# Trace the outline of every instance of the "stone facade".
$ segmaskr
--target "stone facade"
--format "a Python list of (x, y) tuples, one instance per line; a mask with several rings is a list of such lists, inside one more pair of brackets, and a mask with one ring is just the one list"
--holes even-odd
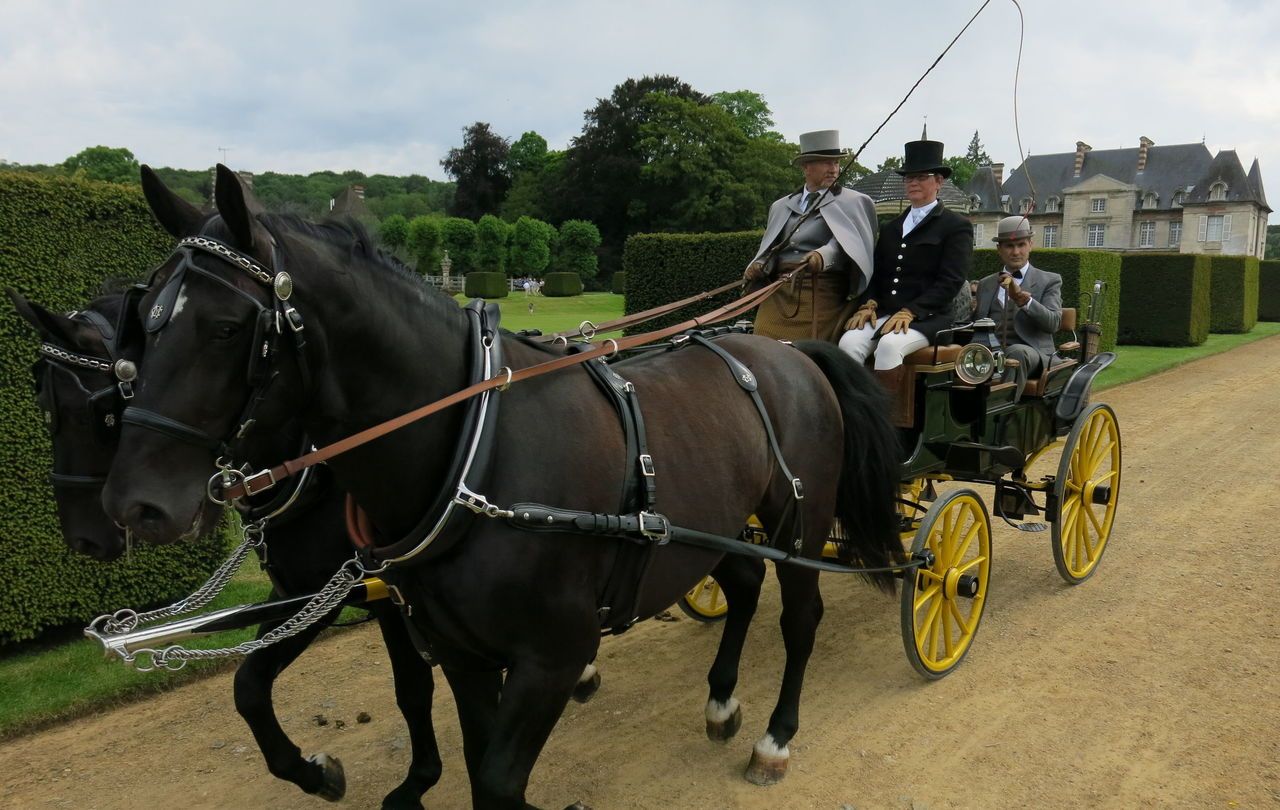
[(1025, 213), (1035, 227), (1034, 247), (1096, 248), (1119, 252), (1158, 251), (1264, 256), (1267, 215), (1269, 211), (1256, 158), (1247, 174), (1234, 150), (1221, 150), (1215, 157), (1202, 143), (1160, 147), (1144, 136), (1136, 149), (1096, 150), (1078, 141), (1075, 152), (1030, 157), (1003, 182), (1003, 165), (981, 167), (964, 190), (971, 200), (970, 220), (974, 223), (975, 245), (988, 246), (999, 219), (1013, 213)]

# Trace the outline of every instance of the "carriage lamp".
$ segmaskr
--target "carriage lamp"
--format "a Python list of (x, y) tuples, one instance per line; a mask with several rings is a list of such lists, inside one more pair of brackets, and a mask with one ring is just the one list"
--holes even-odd
[(997, 359), (994, 352), (986, 346), (980, 343), (970, 343), (962, 349), (955, 363), (955, 374), (963, 382), (970, 385), (980, 385), (990, 380), (997, 370)]

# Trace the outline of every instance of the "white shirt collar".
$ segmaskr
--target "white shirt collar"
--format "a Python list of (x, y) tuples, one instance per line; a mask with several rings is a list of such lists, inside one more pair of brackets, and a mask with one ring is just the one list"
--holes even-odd
[(917, 223), (927, 215), (938, 204), (938, 200), (935, 197), (935, 200), (928, 204), (919, 208), (913, 207), (911, 209), (911, 215)]

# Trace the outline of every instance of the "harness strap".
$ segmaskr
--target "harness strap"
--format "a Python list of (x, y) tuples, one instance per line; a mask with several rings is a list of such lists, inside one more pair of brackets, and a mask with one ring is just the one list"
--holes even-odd
[(216, 451), (223, 447), (223, 441), (197, 428), (192, 427), (155, 412), (131, 405), (125, 408), (121, 418), (123, 423), (130, 424), (157, 432), (183, 442)]
[(726, 350), (701, 335), (693, 334), (690, 340), (712, 351), (726, 363), (739, 386), (749, 394), (761, 418), (769, 444), (778, 465), (791, 487), (791, 497), (779, 525), (791, 528), (792, 545), (796, 554), (801, 550), (804, 534), (803, 510), (797, 507), (804, 497), (803, 483), (792, 472), (786, 463), (777, 440), (767, 409), (758, 392), (758, 382), (755, 376), (745, 365)]

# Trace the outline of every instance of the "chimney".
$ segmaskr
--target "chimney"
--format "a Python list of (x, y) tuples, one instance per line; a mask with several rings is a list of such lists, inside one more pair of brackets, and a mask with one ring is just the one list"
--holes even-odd
[(1073, 177), (1080, 177), (1082, 170), (1086, 153), (1091, 151), (1092, 147), (1082, 141), (1077, 141), (1076, 148)]
[(1003, 175), (1004, 163), (992, 163), (991, 168), (997, 188), (1002, 188), (1003, 180)]
[(1145, 136), (1141, 136), (1139, 143), (1138, 159), (1136, 172), (1140, 173), (1144, 171), (1148, 158), (1148, 151), (1151, 146), (1155, 145), (1154, 142)]
[(356, 198), (363, 199), (365, 198), (365, 187), (362, 185), (354, 185), (351, 187), (353, 193)]

